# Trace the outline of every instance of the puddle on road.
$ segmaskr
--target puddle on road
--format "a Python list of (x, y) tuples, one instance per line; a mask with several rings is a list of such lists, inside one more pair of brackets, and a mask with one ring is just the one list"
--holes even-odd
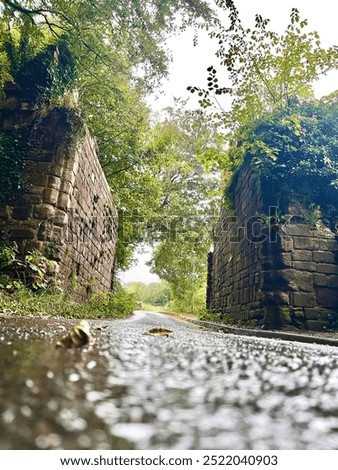
[[(146, 336), (144, 332), (157, 325), (155, 317), (143, 316), (140, 321), (90, 322), (97, 343), (78, 350), (55, 349), (56, 342), (75, 321), (34, 319), (0, 320), (0, 449), (276, 449), (338, 449), (338, 354), (336, 348), (329, 347), (303, 346), (270, 340), (250, 339), (192, 329), (183, 324), (169, 324), (174, 333), (168, 337)], [(100, 323), (109, 328), (98, 329)]]
[(55, 349), (56, 338), (60, 337), (72, 322), (62, 322), (31, 319), (12, 319), (4, 323), (1, 318), (2, 330), (0, 338), (0, 449), (130, 449), (134, 447), (126, 439), (113, 435), (106, 424), (95, 410), (99, 404), (126, 392), (127, 387), (119, 381), (115, 383), (107, 383), (108, 372), (106, 359), (100, 355), (98, 350), (90, 346), (81, 350)]

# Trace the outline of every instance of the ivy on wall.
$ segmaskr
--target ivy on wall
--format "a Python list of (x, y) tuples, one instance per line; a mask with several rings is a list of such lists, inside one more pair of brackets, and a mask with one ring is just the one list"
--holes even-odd
[[(34, 51), (30, 49), (29, 44), (25, 38), (17, 44), (13, 42), (4, 43), (11, 66), (10, 69), (13, 79), (19, 86), (21, 98), (30, 102), (37, 102), (41, 105), (48, 100), (62, 96), (76, 77), (76, 70), (73, 58), (64, 40), (61, 37), (57, 45), (48, 45), (41, 51), (34, 55)], [(24, 191), (24, 181), (23, 176), (26, 157), (29, 150), (32, 124), (18, 130), (0, 131), (0, 204), (5, 204), (11, 202), (13, 198)]]
[(61, 36), (58, 43), (45, 46), (43, 50), (35, 54), (30, 48), (28, 39), (24, 39), (17, 44), (10, 42), (4, 43), (10, 65), (10, 71), (14, 81), (21, 86), (24, 98), (29, 101), (35, 101), (41, 98), (59, 97), (63, 95), (76, 78), (76, 68), (74, 59), (65, 40)]
[(232, 146), (229, 150), (229, 159), (237, 169), (229, 185), (227, 193), (230, 198), (236, 186), (240, 169), (243, 164), (251, 163), (257, 174), (269, 185), (274, 187), (274, 194), (276, 194), (276, 188), (289, 186), (294, 188), (305, 182), (312, 194), (313, 202), (319, 200), (326, 205), (338, 205), (338, 104), (335, 100), (328, 103), (313, 101), (302, 103), (295, 102), (291, 105), (281, 110), (266, 114), (261, 118), (250, 125), (242, 128), (239, 133), (240, 137), (236, 146)]
[(286, 178), (296, 176), (300, 177), (316, 175), (320, 177), (329, 178), (332, 185), (338, 190), (338, 102), (327, 105), (318, 102), (291, 105), (281, 111), (268, 114), (256, 122), (249, 131), (247, 140), (240, 145), (252, 159), (253, 165), (258, 169), (260, 173), (275, 178)]
[(29, 141), (30, 129), (26, 128), (14, 133), (2, 131), (0, 133), (0, 204), (10, 203), (13, 199), (16, 196), (24, 191), (24, 184), (23, 175), (26, 156), (29, 150)]

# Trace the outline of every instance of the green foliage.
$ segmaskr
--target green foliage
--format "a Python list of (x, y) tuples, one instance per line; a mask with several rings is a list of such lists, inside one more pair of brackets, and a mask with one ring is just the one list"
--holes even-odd
[(18, 72), (14, 77), (17, 82), (21, 84), (24, 94), (34, 100), (40, 96), (56, 98), (61, 97), (66, 91), (70, 90), (77, 75), (76, 67), (74, 59), (65, 39), (61, 37), (56, 44), (49, 46), (30, 61), (23, 64), (20, 68)]
[[(120, 234), (119, 241), (120, 264), (125, 267), (128, 263), (121, 263), (122, 256), (127, 261), (136, 244), (145, 241), (152, 244), (183, 233), (185, 238), (195, 239), (200, 237), (200, 242), (205, 243), (206, 237), (200, 234), (205, 232), (210, 220), (210, 214), (217, 206), (219, 199), (219, 189), (217, 169), (208, 163), (207, 152), (222, 156), (222, 139), (214, 134), (212, 127), (207, 124), (199, 113), (184, 112), (184, 102), (179, 101), (175, 108), (167, 108), (163, 121), (157, 123), (150, 129), (143, 133), (143, 141), (138, 144), (138, 150), (134, 157), (129, 149), (130, 165), (116, 177), (112, 176), (111, 183), (121, 198), (119, 225)], [(118, 168), (119, 164), (117, 160), (114, 165), (109, 163), (108, 168)]]
[(23, 96), (29, 100), (35, 101), (42, 96), (45, 98), (62, 96), (66, 90), (70, 88), (76, 77), (76, 68), (74, 59), (70, 51), (65, 38), (60, 37), (55, 44), (47, 45), (34, 56), (34, 49), (30, 50), (32, 46), (28, 38), (21, 39), (16, 45), (14, 41), (3, 44), (7, 52), (10, 66), (10, 73), (15, 82), (19, 83), (21, 87)]
[(167, 110), (166, 119), (155, 126), (148, 151), (158, 156), (162, 166), (157, 169), (156, 179), (158, 186), (157, 206), (147, 221), (148, 225), (147, 239), (155, 248), (151, 268), (160, 278), (168, 282), (174, 302), (179, 309), (195, 310), (198, 302), (191, 300), (197, 298), (197, 292), (204, 282), (206, 271), (206, 259), (211, 244), (213, 217), (216, 213), (220, 199), (219, 176), (217, 172), (207, 161), (208, 152), (222, 156), (222, 140), (215, 135), (211, 126), (206, 123), (200, 113), (185, 112), (183, 102), (178, 102), (176, 108)]
[(23, 192), (24, 188), (24, 181), (22, 177), (26, 155), (29, 149), (29, 142), (28, 137), (29, 133), (29, 129), (22, 129), (14, 134), (9, 132), (3, 131), (0, 132), (0, 204), (5, 204), (10, 202), (14, 197)]
[[(261, 15), (256, 15), (255, 29), (244, 29), (238, 16), (229, 28), (221, 27), (210, 32), (210, 36), (218, 40), (219, 48), (216, 55), (227, 71), (227, 80), (230, 86), (221, 86), (216, 69), (212, 66), (208, 68), (208, 84), (207, 89), (196, 87), (189, 87), (191, 92), (197, 92), (201, 98), (200, 103), (202, 107), (207, 108), (218, 102), (219, 112), (216, 116), (233, 131), (246, 124), (262, 116), (265, 112), (283, 108), (292, 104), (294, 99), (306, 99), (313, 98), (312, 83), (330, 70), (338, 67), (338, 48), (334, 46), (327, 49), (322, 49), (318, 32), (307, 32), (308, 20), (301, 20), (298, 10), (293, 8), (291, 14), (291, 20), (284, 33), (280, 35), (268, 29), (269, 20), (263, 19)], [(227, 112), (220, 107), (219, 97), (224, 94), (232, 96), (231, 110)]]
[(324, 104), (315, 101), (307, 103), (294, 105), (264, 116), (250, 127), (246, 129), (246, 139), (237, 144), (237, 152), (252, 157), (252, 162), (263, 173), (271, 173), (271, 169), (275, 169), (274, 174), (279, 178), (296, 176), (303, 177), (307, 175), (317, 175), (331, 180), (332, 185), (337, 185), (338, 167), (338, 127), (337, 123), (338, 113), (338, 103)]
[(16, 289), (20, 283), (28, 288), (35, 290), (44, 290), (53, 285), (57, 285), (54, 276), (55, 262), (49, 260), (40, 253), (35, 251), (29, 252), (24, 257), (20, 256), (17, 244), (14, 242), (10, 244), (5, 243), (0, 245), (0, 287), (10, 292)]
[[(268, 113), (249, 125), (241, 127), (241, 140), (229, 148), (228, 155), (234, 167), (241, 168), (241, 164), (250, 162), (256, 171), (257, 175), (264, 181), (265, 192), (269, 192), (269, 200), (276, 200), (283, 215), (288, 211), (287, 196), (290, 197), (295, 188), (299, 188), (298, 199), (303, 192), (302, 203), (305, 209), (303, 216), (303, 222), (313, 225), (320, 219), (324, 217), (328, 223), (332, 224), (337, 215), (338, 195), (338, 129), (337, 125), (338, 111), (338, 103), (334, 101), (325, 103), (321, 101), (311, 101), (303, 103), (296, 103), (283, 109)], [(228, 200), (232, 199), (233, 190), (237, 187), (239, 170), (237, 170), (230, 181), (226, 193)], [(280, 213), (279, 220), (283, 218)]]
[(137, 302), (140, 302), (142, 305), (145, 304), (164, 307), (169, 303), (171, 299), (171, 295), (170, 291), (169, 284), (164, 281), (160, 282), (145, 284), (141, 282), (132, 282), (128, 283), (125, 287), (126, 290), (134, 295)]
[(214, 313), (207, 309), (206, 309), (199, 314), (199, 318), (200, 320), (209, 321), (222, 321), (222, 323), (230, 324), (234, 324), (235, 320), (230, 316), (225, 316), (221, 313), (220, 312)]
[(113, 292), (105, 293), (103, 292), (93, 295), (89, 302), (71, 309), (71, 316), (78, 318), (123, 318), (131, 314), (136, 307), (134, 296), (118, 285)]
[(4, 8), (0, 17), (0, 29), (2, 33), (0, 44), (0, 63), (4, 69), (0, 81), (1, 89), (4, 82), (11, 80), (20, 84), (23, 95), (26, 99), (34, 101), (40, 96), (61, 96), (72, 84), (76, 76), (76, 66), (73, 55), (69, 48), (67, 36), (63, 34), (61, 29), (56, 35), (43, 23), (35, 23), (32, 18), (22, 12), (15, 13), (11, 8)]
[[(206, 115), (214, 124), (226, 130), (226, 139), (231, 150), (223, 167), (232, 173), (243, 160), (243, 155), (252, 151), (252, 144), (245, 139), (249, 128), (270, 112), (281, 111), (301, 101), (313, 99), (312, 85), (320, 76), (337, 67), (338, 61), (338, 48), (334, 46), (327, 49), (322, 48), (318, 32), (307, 32), (307, 20), (301, 20), (298, 9), (292, 9), (290, 23), (283, 34), (278, 34), (268, 29), (269, 20), (263, 19), (260, 15), (256, 15), (256, 23), (254, 29), (244, 29), (237, 14), (229, 27), (214, 28), (209, 34), (219, 42), (219, 48), (216, 55), (226, 70), (226, 75), (219, 75), (214, 66), (208, 67), (208, 83), (207, 88), (192, 86), (188, 88), (192, 93), (198, 93), (201, 107), (208, 110)], [(265, 160), (272, 164), (275, 158), (274, 146), (266, 145), (261, 139), (255, 142), (255, 152), (265, 155)], [(231, 98), (230, 109), (228, 104), (221, 102), (224, 95)], [(297, 120), (288, 124), (289, 128), (297, 126)], [(217, 111), (210, 111), (212, 105)]]
[(135, 301), (134, 296), (126, 291), (118, 284), (113, 292), (95, 294), (86, 304), (79, 304), (72, 300), (75, 285), (67, 286), (62, 289), (55, 277), (55, 262), (49, 260), (37, 252), (29, 252), (25, 257), (20, 257), (17, 245), (13, 243), (0, 245), (0, 310), (10, 314), (29, 315), (27, 314), (58, 315), (79, 318), (121, 318), (130, 314), (135, 308)]
[(69, 297), (67, 293), (58, 291), (51, 289), (34, 292), (27, 288), (21, 283), (16, 283), (15, 290), (10, 293), (0, 287), (0, 312), (10, 315), (28, 315), (61, 316), (69, 318), (123, 318), (131, 314), (135, 307), (135, 302), (132, 296), (119, 287), (114, 293), (102, 293), (94, 295), (90, 301), (84, 304), (77, 303)]
[(151, 283), (147, 286), (148, 288), (148, 293), (145, 298), (145, 302), (155, 306), (165, 306), (170, 302), (171, 298), (171, 294), (169, 284), (164, 281), (157, 283)]
[[(158, 245), (155, 249), (152, 262), (151, 261), (152, 270), (157, 273), (160, 278), (166, 280), (169, 284), (172, 296), (172, 303), (168, 305), (175, 311), (180, 312), (196, 313), (200, 308), (204, 308), (205, 304), (205, 296), (206, 288), (205, 284), (206, 274), (206, 261), (208, 252), (210, 248), (209, 244), (199, 244), (191, 245), (182, 238), (174, 241), (167, 240)], [(195, 245), (196, 251), (192, 250)]]
[[(242, 129), (242, 140), (237, 143), (236, 147), (229, 147), (229, 159), (237, 160), (237, 164), (245, 159), (250, 161), (262, 177), (270, 181), (278, 181), (279, 185), (286, 183), (290, 185), (296, 181), (308, 181), (313, 195), (321, 193), (320, 200), (325, 203), (336, 201), (338, 196), (338, 129), (337, 125), (338, 111), (338, 102), (325, 104), (315, 101), (302, 104), (298, 104), (267, 114), (249, 126)], [(229, 187), (230, 192), (236, 183), (234, 179)]]

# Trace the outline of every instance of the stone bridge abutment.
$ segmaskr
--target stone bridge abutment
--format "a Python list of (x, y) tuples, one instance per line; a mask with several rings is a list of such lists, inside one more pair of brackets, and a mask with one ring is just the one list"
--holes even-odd
[(207, 303), (211, 312), (218, 314), (224, 319), (247, 322), (265, 328), (279, 328), (286, 324), (301, 328), (320, 329), (338, 324), (338, 249), (337, 236), (338, 208), (337, 201), (323, 198), (316, 182), (306, 178), (302, 179), (291, 179), (286, 183), (259, 177), (249, 162), (242, 167), (232, 184), (231, 193), (232, 209), (222, 208), (215, 232), (214, 252), (209, 258), (209, 263)]
[[(22, 180), (10, 195), (0, 204), (0, 229), (2, 236), (17, 243), (22, 254), (36, 250), (56, 262), (59, 275), (64, 283), (76, 280), (76, 299), (85, 300), (98, 291), (108, 291), (112, 288), (117, 236), (117, 212), (112, 195), (99, 161), (95, 142), (75, 111), (62, 107), (48, 107), (44, 109), (33, 103), (28, 102), (20, 95), (20, 87), (9, 84), (6, 89), (6, 98), (0, 104), (0, 132), (2, 152), (6, 152), (5, 144), (9, 147), (8, 156), (15, 145), (20, 145), (13, 153), (17, 157), (22, 153), (21, 169), (22, 173)], [(8, 171), (17, 171), (13, 160), (8, 157)]]

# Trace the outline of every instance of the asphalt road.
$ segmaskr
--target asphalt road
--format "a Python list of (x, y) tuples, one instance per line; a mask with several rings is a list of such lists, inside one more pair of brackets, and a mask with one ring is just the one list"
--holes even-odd
[[(214, 332), (158, 314), (137, 312), (131, 319), (120, 321), (91, 321), (90, 326), (95, 339), (94, 345), (77, 350), (55, 349), (55, 343), (71, 324), (65, 320), (25, 319), (0, 318), (0, 449), (247, 449), (252, 450), (275, 449), (338, 449), (338, 349), (331, 346), (308, 345), (262, 338), (252, 338)], [(161, 325), (174, 331), (169, 337), (156, 337), (144, 335), (145, 330)]]

